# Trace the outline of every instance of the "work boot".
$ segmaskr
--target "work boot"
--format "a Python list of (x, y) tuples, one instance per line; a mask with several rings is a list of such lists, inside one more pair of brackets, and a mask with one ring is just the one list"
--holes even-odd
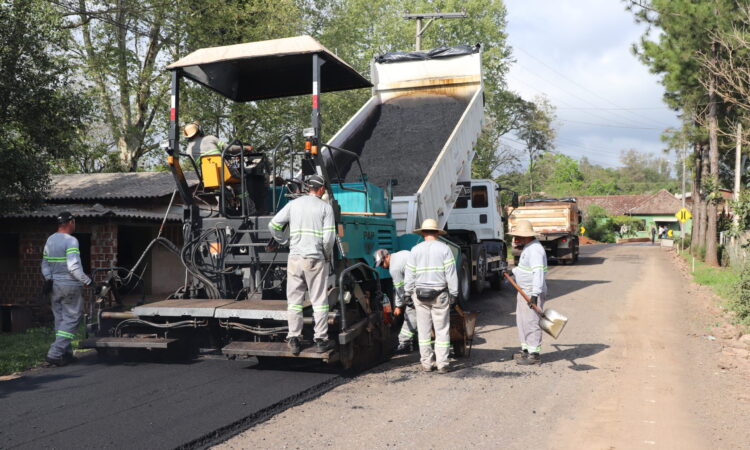
[(77, 362), (78, 359), (76, 358), (72, 352), (70, 353), (65, 353), (63, 357), (63, 361), (64, 360), (66, 364), (69, 364)]
[(437, 369), (437, 373), (442, 374), (446, 374), (450, 372), (450, 366), (444, 366)]
[(64, 366), (68, 363), (66, 360), (62, 358), (52, 358), (46, 355), (45, 359), (48, 364), (59, 367)]
[(296, 356), (297, 355), (301, 352), (301, 347), (299, 339), (299, 337), (290, 337), (287, 341), (290, 352)]
[(434, 370), (435, 370), (436, 366), (434, 365), (427, 366), (421, 365), (421, 370), (424, 372), (430, 372)]
[(335, 344), (332, 340), (325, 338), (326, 339), (320, 338), (315, 339), (316, 349), (317, 353), (324, 353), (335, 348)]
[(524, 359), (528, 357), (529, 353), (527, 349), (524, 349), (520, 351), (513, 354), (513, 360), (517, 361), (521, 359)]
[(414, 351), (413, 342), (409, 341), (405, 341), (407, 342), (399, 342), (399, 343), (395, 350), (395, 353), (399, 354), (410, 353)]
[(519, 365), (537, 365), (541, 364), (541, 360), (540, 355), (539, 353), (530, 353), (527, 357), (520, 359), (519, 359), (515, 362)]

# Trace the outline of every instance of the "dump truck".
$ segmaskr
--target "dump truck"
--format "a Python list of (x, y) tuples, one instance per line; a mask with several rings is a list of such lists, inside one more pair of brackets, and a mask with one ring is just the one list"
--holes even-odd
[[(391, 326), (388, 272), (374, 268), (373, 253), (378, 247), (396, 251), (410, 248), (420, 239), (393, 217), (395, 180), (382, 187), (372, 181), (390, 173), (387, 165), (366, 169), (370, 153), (356, 141), (341, 139), (341, 131), (327, 144), (321, 140), (322, 93), (373, 86), (345, 62), (309, 36), (289, 38), (197, 50), (168, 66), (171, 76), (171, 98), (169, 140), (164, 144), (167, 160), (182, 201), (184, 242), (180, 249), (159, 236), (150, 246), (160, 244), (177, 253), (186, 271), (186, 284), (164, 301), (128, 306), (116, 296), (117, 286), (135, 273), (136, 266), (125, 276), (114, 270), (87, 310), (87, 329), (94, 335), (81, 344), (103, 354), (141, 349), (177, 349), (210, 351), (231, 357), (284, 358), (306, 358), (359, 371), (389, 357), (396, 339)], [(288, 249), (269, 245), (268, 222), (288, 202), (307, 193), (303, 178), (316, 173), (326, 181), (326, 197), (334, 209), (337, 234), (336, 249), (329, 281), (329, 333), (337, 344), (334, 349), (319, 354), (312, 347), (312, 307), (308, 300), (303, 306), (303, 352), (292, 355), (284, 341), (287, 332), (286, 269)], [(256, 102), (260, 108), (265, 99), (311, 94), (311, 126), (303, 131), (304, 143), (296, 145), (292, 136), (285, 136), (264, 151), (254, 151), (255, 143), (235, 138), (217, 155), (205, 155), (195, 159), (180, 148), (180, 90), (186, 80), (202, 85), (235, 102)], [(438, 216), (444, 225), (455, 201), (462, 195), (472, 202), (472, 182), (458, 179), (468, 173), (471, 148), (478, 135), (482, 109), (478, 48), (428, 61), (441, 66), (464, 55), (476, 63), (470, 77), (442, 88), (433, 76), (438, 93), (429, 100), (450, 98), (462, 107), (457, 116), (473, 118), (451, 124), (449, 136), (436, 144), (439, 152), (421, 164), (431, 166), (430, 172), (448, 173), (440, 179), (424, 176), (418, 180), (429, 189), (418, 189), (412, 220)], [(446, 242), (450, 244), (465, 279), (499, 263), (471, 241), (465, 245), (458, 242), (459, 230)], [(462, 321), (452, 328), (451, 339), (455, 355), (464, 354), (472, 326)], [(491, 215), (496, 210), (494, 186), (485, 185), (489, 207), (478, 208)], [(443, 195), (441, 208), (425, 207), (421, 197)], [(185, 170), (194, 171), (199, 180), (198, 188), (187, 188)], [(395, 95), (380, 105), (382, 111), (409, 99)], [(424, 127), (435, 124), (419, 116), (414, 122)], [(449, 194), (438, 194), (445, 183), (451, 188)], [(458, 145), (451, 136), (461, 136)]]
[[(493, 180), (471, 179), (471, 164), (474, 154), (474, 146), (481, 132), (484, 119), (484, 98), (481, 71), (481, 47), (477, 46), (442, 47), (428, 52), (395, 53), (378, 56), (372, 61), (371, 70), (373, 86), (371, 99), (328, 141), (331, 146), (347, 148), (356, 153), (363, 166), (367, 181), (386, 187), (398, 234), (412, 240), (416, 237), (410, 234), (424, 219), (433, 218), (447, 231), (445, 240), (451, 244), (456, 255), (460, 289), (459, 301), (466, 303), (472, 293), (480, 293), (488, 283), (498, 290), (502, 285), (502, 271), (507, 267), (506, 258), (507, 254), (499, 196), (500, 188)], [(334, 150), (329, 161), (342, 169), (339, 173), (329, 169), (338, 179), (354, 181), (358, 175), (349, 171), (353, 161), (350, 155)]]
[[(578, 234), (581, 217), (575, 199), (568, 198), (564, 199), (541, 199), (527, 200), (523, 206), (513, 209), (509, 217), (508, 223), (511, 231), (518, 220), (526, 220), (530, 221), (539, 240), (545, 249), (548, 257), (553, 258), (563, 264), (572, 264), (578, 260), (579, 252), (579, 243)], [(513, 259), (517, 265), (522, 250), (514, 245), (512, 251)]]

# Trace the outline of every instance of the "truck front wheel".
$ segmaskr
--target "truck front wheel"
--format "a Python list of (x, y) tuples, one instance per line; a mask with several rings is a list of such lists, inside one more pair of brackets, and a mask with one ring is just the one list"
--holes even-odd
[(462, 308), (468, 304), (471, 288), (471, 281), (470, 270), (468, 260), (465, 255), (462, 255), (460, 268), (458, 272), (459, 290), (459, 296), (458, 300), (459, 304)]

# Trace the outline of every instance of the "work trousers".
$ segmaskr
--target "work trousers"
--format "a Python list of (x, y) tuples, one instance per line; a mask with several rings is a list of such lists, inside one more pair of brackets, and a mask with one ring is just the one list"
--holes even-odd
[(47, 356), (54, 359), (61, 358), (65, 355), (73, 353), (71, 342), (76, 336), (75, 334), (83, 312), (83, 303), (82, 286), (69, 286), (53, 283), (51, 295), (51, 307), (54, 317), (55, 332), (56, 336), (55, 340), (50, 347)]
[[(450, 349), (450, 302), (448, 293), (444, 292), (432, 300), (418, 300), (414, 294), (414, 300), (417, 318), (418, 334), (421, 364), (426, 368), (431, 368), (434, 360), (438, 369), (449, 366), (448, 358)], [(434, 351), (432, 345), (431, 332), (434, 328), (435, 334)]]
[(411, 342), (417, 333), (417, 314), (414, 305), (403, 305), (402, 309), (404, 316), (404, 320), (398, 338), (400, 343)]
[(303, 306), (305, 298), (305, 294), (307, 290), (313, 308), (314, 326), (314, 339), (328, 339), (328, 316), (330, 308), (327, 296), (327, 281), (329, 273), (329, 263), (323, 259), (304, 258), (298, 255), (290, 255), (288, 259), (287, 270), (288, 328), (288, 338), (301, 336), (303, 327)]
[[(524, 298), (519, 294), (517, 294), (516, 319), (519, 338), (521, 343), (522, 349), (527, 350), (531, 353), (537, 353), (541, 352), (542, 336), (542, 331), (539, 325), (540, 318), (537, 312), (530, 308)], [(537, 306), (543, 310), (546, 295), (542, 294), (538, 296)]]

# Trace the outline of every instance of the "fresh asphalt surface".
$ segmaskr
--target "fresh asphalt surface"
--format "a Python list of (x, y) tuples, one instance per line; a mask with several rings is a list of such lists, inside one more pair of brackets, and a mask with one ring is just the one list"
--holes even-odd
[[(257, 422), (289, 407), (326, 391), (345, 380), (333, 374), (301, 370), (264, 370), (255, 365), (253, 360), (199, 359), (183, 363), (125, 362), (99, 362), (95, 354), (87, 354), (78, 363), (62, 368), (48, 368), (31, 371), (16, 379), (0, 382), (0, 448), (38, 448), (79, 449), (94, 448), (167, 449), (179, 447), (192, 448), (217, 443)], [(582, 247), (582, 254), (591, 255), (604, 246), (597, 249)]]
[(182, 446), (201, 447), (245, 424), (250, 424), (336, 384), (339, 377), (332, 374), (298, 371), (259, 370), (251, 360), (233, 361), (218, 359), (201, 359), (187, 363), (120, 362), (112, 363), (98, 362), (95, 355), (90, 355), (67, 367), (33, 371), (17, 379), (0, 382), (0, 448), (39, 448), (78, 449), (91, 448), (168, 449)]

